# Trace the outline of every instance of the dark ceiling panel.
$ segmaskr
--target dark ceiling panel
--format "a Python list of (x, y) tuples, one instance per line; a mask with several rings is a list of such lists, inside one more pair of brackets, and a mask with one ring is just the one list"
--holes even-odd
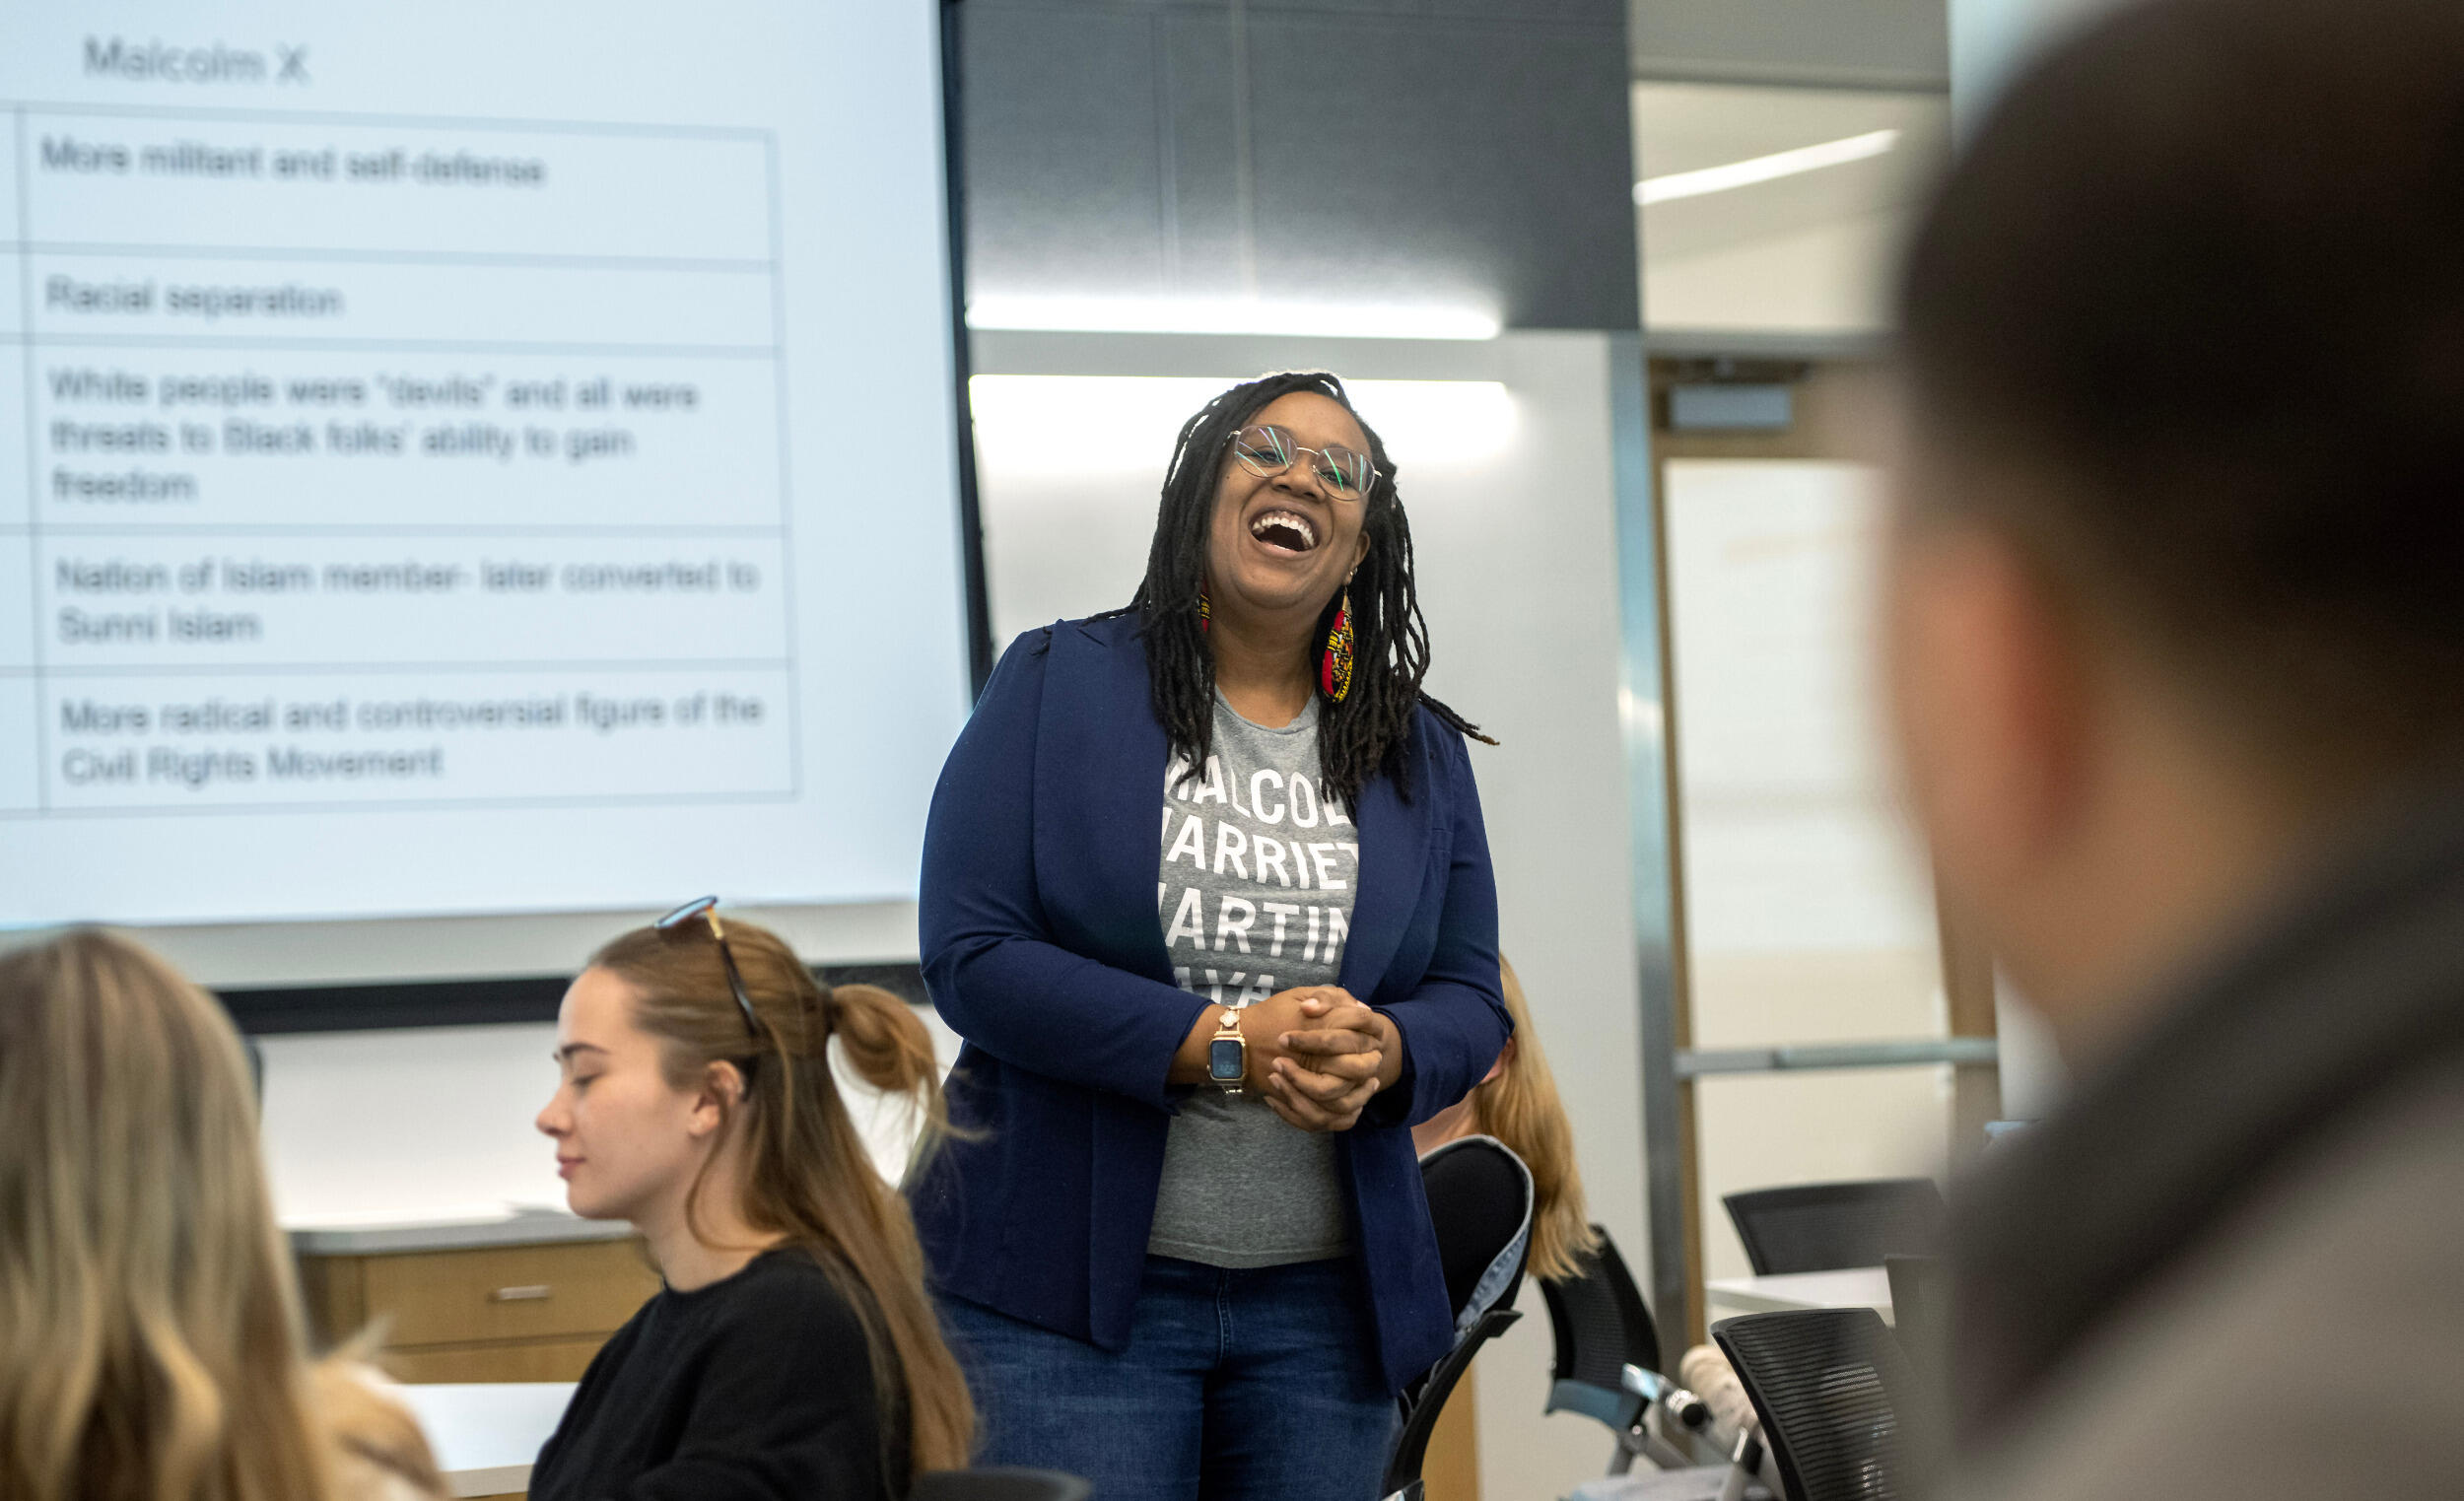
[(970, 295), (981, 297), (1158, 295), (1476, 306), (1514, 326), (1634, 328), (1638, 321), (1622, 0), (1325, 0), (1281, 4), (975, 0), (961, 8)]
[(1632, 0), (1630, 24), (1631, 64), (1635, 78), (1774, 83), (1927, 90), (1949, 88), (1947, 0)]
[(1158, 51), (1154, 17), (1110, 7), (995, 5), (980, 0), (960, 8), (968, 256), (971, 292), (1077, 294), (1109, 290), (1155, 294), (1166, 287), (1162, 234), (1166, 197), (1158, 142)]
[(1340, 289), (1338, 296), (1373, 301), (1489, 300), (1511, 326), (1634, 328), (1637, 302), (1629, 147), (1610, 132), (1628, 117), (1629, 88), (1619, 69), (1603, 65), (1598, 29), (1429, 20), (1403, 27), (1383, 19), (1283, 15), (1250, 22), (1260, 56), (1276, 59), (1254, 83), (1260, 271), (1270, 281)]

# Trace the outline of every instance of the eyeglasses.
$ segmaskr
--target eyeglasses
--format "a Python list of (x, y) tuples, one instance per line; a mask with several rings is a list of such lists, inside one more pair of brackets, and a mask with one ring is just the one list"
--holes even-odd
[(705, 920), (718, 947), (731, 992), (741, 1011), (749, 1033), (758, 1044), (764, 1038), (725, 935), (723, 925), (716, 912), (717, 896), (707, 896), (687, 903), (656, 921), (652, 926), (663, 933), (674, 933), (697, 918)]
[(1285, 472), (1302, 454), (1312, 456), (1311, 473), (1330, 496), (1339, 501), (1356, 502), (1364, 498), (1376, 477), (1376, 468), (1367, 455), (1337, 444), (1315, 449), (1300, 445), (1293, 434), (1277, 426), (1261, 425), (1244, 428), (1231, 439), (1231, 450), (1247, 470), (1264, 478)]

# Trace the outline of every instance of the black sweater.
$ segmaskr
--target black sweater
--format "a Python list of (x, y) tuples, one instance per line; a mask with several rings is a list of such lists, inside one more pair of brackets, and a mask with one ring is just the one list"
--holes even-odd
[(807, 1252), (785, 1248), (765, 1253), (736, 1274), (692, 1292), (661, 1290), (597, 1354), (533, 1468), (528, 1494), (535, 1501), (866, 1501), (906, 1492), (906, 1435), (893, 1434), (886, 1481), (882, 1436), (863, 1330), (858, 1317)]

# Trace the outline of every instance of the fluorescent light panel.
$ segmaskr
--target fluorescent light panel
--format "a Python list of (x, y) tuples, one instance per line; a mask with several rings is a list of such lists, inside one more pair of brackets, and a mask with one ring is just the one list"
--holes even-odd
[(1883, 155), (1894, 149), (1901, 133), (1895, 129), (1885, 129), (1714, 167), (1645, 178), (1634, 186), (1635, 203), (1643, 206), (1730, 190)]
[(990, 297), (969, 303), (967, 324), (977, 329), (1143, 333), (1312, 335), (1334, 337), (1444, 340), (1486, 340), (1498, 337), (1502, 325), (1495, 314), (1478, 308), (1350, 304), (1312, 304), (1242, 300)]
[[(1181, 424), (1207, 401), (1246, 376), (1187, 377), (1097, 375), (977, 375), (969, 381), (976, 431), (988, 469), (1039, 473), (1078, 470), (1150, 471), (1159, 481)], [(1477, 460), (1502, 452), (1513, 441), (1518, 419), (1515, 402), (1505, 385), (1491, 380), (1346, 380), (1353, 401), (1403, 466)]]

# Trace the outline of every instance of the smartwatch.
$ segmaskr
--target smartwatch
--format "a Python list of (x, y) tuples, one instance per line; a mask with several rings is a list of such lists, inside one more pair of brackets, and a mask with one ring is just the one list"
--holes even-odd
[(1247, 1068), (1246, 1041), (1240, 1030), (1238, 1009), (1226, 1006), (1220, 1015), (1218, 1030), (1209, 1041), (1207, 1055), (1209, 1079), (1227, 1095), (1236, 1097), (1243, 1094)]

